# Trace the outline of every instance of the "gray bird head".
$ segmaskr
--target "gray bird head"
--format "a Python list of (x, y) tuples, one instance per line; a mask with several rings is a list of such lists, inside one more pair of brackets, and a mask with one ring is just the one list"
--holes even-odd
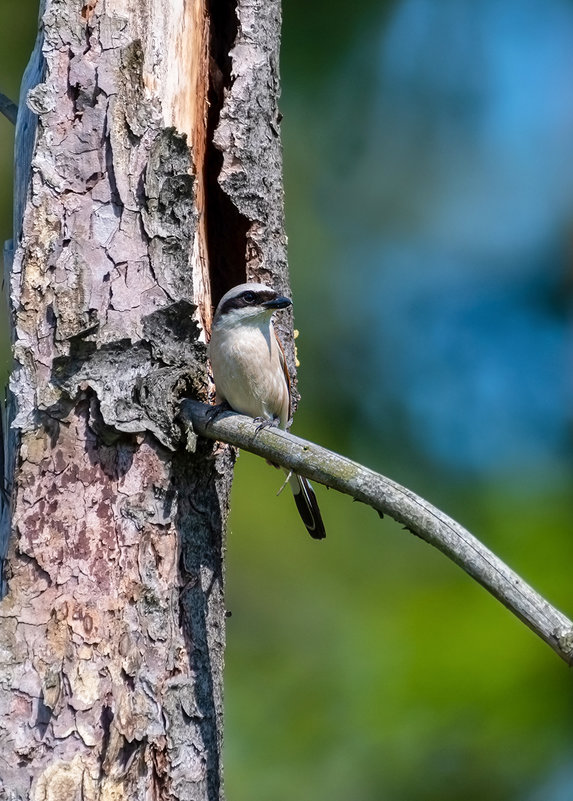
[(244, 283), (231, 288), (221, 299), (214, 314), (213, 325), (236, 325), (261, 322), (266, 319), (270, 319), (275, 310), (287, 308), (292, 302), (289, 298), (281, 295), (269, 286), (258, 283)]

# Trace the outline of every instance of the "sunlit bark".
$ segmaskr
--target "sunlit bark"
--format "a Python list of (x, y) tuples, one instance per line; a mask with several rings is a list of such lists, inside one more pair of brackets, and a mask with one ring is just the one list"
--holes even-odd
[(18, 116), (15, 248), (8, 248), (15, 368), (12, 376), (6, 473), (12, 505), (2, 510), (3, 537), (10, 542), (4, 568), (5, 596), (0, 607), (0, 798), (221, 799), (222, 681), (225, 612), (223, 547), (234, 451), (203, 442), (192, 455), (181, 448), (176, 401), (185, 394), (206, 400), (211, 392), (205, 346), (214, 301), (232, 284), (251, 276), (287, 288), (277, 104), (278, 4), (108, 0), (79, 7), (70, 0), (48, 0), (42, 12), (41, 32), (27, 75)]

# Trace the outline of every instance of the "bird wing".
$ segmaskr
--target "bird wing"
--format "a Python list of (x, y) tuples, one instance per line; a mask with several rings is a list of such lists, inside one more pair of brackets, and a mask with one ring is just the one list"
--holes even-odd
[(274, 331), (276, 341), (279, 348), (279, 357), (286, 383), (288, 392), (288, 402), (287, 419), (285, 427), (287, 427), (292, 415), (292, 399), (291, 382), (283, 346), (280, 340)]

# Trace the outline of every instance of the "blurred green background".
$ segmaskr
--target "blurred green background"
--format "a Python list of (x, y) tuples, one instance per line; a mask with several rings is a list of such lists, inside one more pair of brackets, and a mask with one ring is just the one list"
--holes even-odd
[[(363, 462), (418, 491), (469, 528), (557, 606), (572, 615), (571, 315), (573, 204), (573, 4), (567, 0), (415, 0), (337, 2), (285, 0), (282, 60), (286, 210), (303, 397), (293, 431)], [(389, 520), (331, 491), (317, 489), (328, 533), (326, 542), (310, 541), (286, 492), (276, 499), (281, 477), (247, 453), (240, 455), (234, 487), (228, 546), (228, 642), (226, 680), (226, 789), (231, 801), (570, 801), (573, 797), (571, 674), (550, 649), (445, 558)], [(1, 7), (0, 89), (14, 97), (35, 29), (34, 2), (3, 0)], [(9, 237), (12, 129), (0, 118), (2, 238)]]

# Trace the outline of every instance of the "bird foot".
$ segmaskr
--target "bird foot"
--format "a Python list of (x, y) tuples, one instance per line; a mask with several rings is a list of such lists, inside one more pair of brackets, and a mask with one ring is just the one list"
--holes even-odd
[(263, 429), (271, 427), (278, 427), (278, 420), (274, 419), (270, 419), (261, 417), (253, 418), (253, 422), (258, 423), (255, 433), (259, 433)]

